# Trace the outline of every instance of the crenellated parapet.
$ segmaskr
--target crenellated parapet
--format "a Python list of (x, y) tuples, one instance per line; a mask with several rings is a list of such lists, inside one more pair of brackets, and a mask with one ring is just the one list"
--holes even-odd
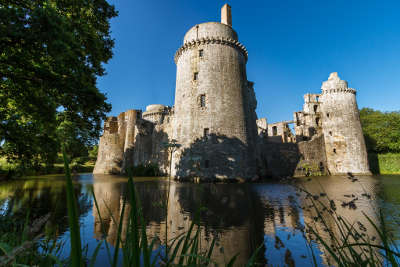
[(349, 93), (356, 94), (356, 90), (352, 88), (348, 88), (348, 82), (340, 79), (337, 72), (332, 72), (329, 77), (328, 80), (323, 82), (321, 87), (322, 93), (322, 94), (337, 93)]
[(322, 91), (322, 94), (337, 93), (350, 93), (355, 95), (356, 94), (356, 90), (352, 88), (338, 88), (334, 89), (327, 89)]
[(248, 56), (248, 52), (244, 45), (242, 44), (238, 41), (231, 38), (217, 37), (207, 37), (198, 39), (188, 42), (184, 43), (177, 51), (175, 54), (174, 59), (174, 60), (176, 64), (181, 54), (187, 50), (190, 49), (198, 47), (199, 45), (216, 44), (225, 45), (230, 46), (239, 50), (244, 55), (245, 59), (246, 63), (247, 62)]

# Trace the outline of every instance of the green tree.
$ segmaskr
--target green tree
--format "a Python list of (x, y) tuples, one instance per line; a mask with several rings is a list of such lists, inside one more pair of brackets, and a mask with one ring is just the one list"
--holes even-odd
[(91, 146), (88, 151), (88, 155), (91, 160), (95, 161), (97, 160), (98, 152), (98, 146), (97, 144), (92, 146)]
[(360, 112), (360, 117), (368, 151), (378, 153), (386, 153), (390, 152), (399, 153), (400, 151), (400, 112), (383, 112), (371, 109), (372, 108), (363, 108)]
[(39, 161), (52, 162), (60, 148), (58, 129), (63, 128), (62, 121), (73, 124), (78, 134), (74, 136), (79, 139), (94, 140), (98, 138), (101, 128), (101, 122), (112, 107), (106, 101), (106, 96), (98, 90), (96, 83), (97, 77), (105, 75), (104, 64), (111, 58), (114, 42), (110, 36), (110, 19), (117, 15), (114, 6), (102, 0), (2, 0), (0, 4), (0, 155), (24, 164), (32, 164)]

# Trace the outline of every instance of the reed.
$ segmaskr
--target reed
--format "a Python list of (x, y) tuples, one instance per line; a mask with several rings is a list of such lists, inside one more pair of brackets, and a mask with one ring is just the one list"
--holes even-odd
[[(107, 254), (109, 255), (110, 266), (119, 266), (118, 258), (119, 249), (122, 249), (122, 266), (142, 266), (146, 267), (159, 266), (207, 266), (213, 262), (212, 256), (216, 240), (216, 238), (213, 239), (210, 245), (206, 250), (202, 250), (200, 246), (201, 234), (201, 227), (199, 221), (200, 212), (197, 212), (195, 218), (192, 222), (187, 232), (165, 242), (162, 246), (164, 249), (159, 249), (156, 255), (152, 254), (159, 239), (155, 238), (149, 241), (146, 232), (146, 223), (142, 211), (140, 200), (137, 195), (132, 176), (129, 174), (128, 183), (128, 189), (129, 195), (128, 199), (124, 199), (119, 219), (119, 223), (112, 215), (111, 217), (115, 224), (118, 224), (117, 238), (113, 257), (109, 245), (106, 245)], [(128, 216), (126, 236), (122, 237), (124, 216)], [(94, 193), (93, 196), (98, 215), (101, 221), (101, 215), (98, 208), (98, 202)], [(227, 266), (233, 266), (236, 257), (232, 257)], [(255, 266), (255, 255), (249, 262), (250, 266)], [(125, 208), (128, 202), (130, 206), (130, 210), (128, 214), (125, 213)], [(105, 227), (102, 225), (103, 236), (106, 237)]]
[[(367, 232), (367, 228), (360, 223), (350, 222), (338, 213), (336, 208), (329, 196), (325, 195), (326, 201), (321, 201), (321, 198), (316, 199), (306, 191), (301, 190), (306, 193), (311, 204), (310, 206), (316, 216), (314, 217), (316, 222), (306, 224), (305, 230), (309, 237), (309, 247), (312, 253), (311, 244), (311, 240), (315, 240), (323, 249), (329, 266), (333, 265), (342, 267), (347, 266), (399, 266), (400, 258), (399, 248), (387, 229), (382, 212), (376, 215), (379, 221), (379, 226), (366, 213), (361, 212), (365, 219), (376, 233), (377, 237)], [(312, 265), (317, 266), (314, 253)], [(329, 258), (334, 260), (329, 263)], [(319, 229), (325, 229), (322, 233)], [(320, 227), (315, 227), (318, 223)]]
[(73, 188), (72, 180), (69, 166), (69, 162), (66, 154), (63, 148), (63, 155), (65, 171), (66, 181), (67, 199), (68, 219), (70, 231), (71, 256), (72, 266), (78, 267), (85, 266), (82, 258), (82, 251), (80, 233), (79, 220), (77, 208), (76, 199)]

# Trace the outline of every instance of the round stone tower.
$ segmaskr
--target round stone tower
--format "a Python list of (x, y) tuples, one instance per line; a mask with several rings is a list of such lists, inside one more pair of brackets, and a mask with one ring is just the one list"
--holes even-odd
[(238, 36), (231, 26), (230, 6), (226, 5), (222, 8), (221, 22), (209, 22), (196, 25), (186, 33), (182, 47), (175, 53), (175, 60), (177, 67), (173, 137), (182, 146), (174, 152), (172, 163), (172, 176), (185, 177), (189, 176), (214, 178), (252, 178), (255, 174), (255, 164), (254, 142), (256, 133), (255, 98), (252, 83), (247, 80), (246, 70), (247, 52), (244, 46), (238, 42)]
[(159, 104), (153, 104), (147, 106), (145, 111), (142, 116), (143, 118), (156, 124), (160, 124), (163, 123), (164, 116), (166, 111), (166, 106)]
[(331, 174), (335, 175), (347, 173), (360, 174), (370, 174), (366, 148), (361, 125), (358, 107), (356, 100), (356, 90), (348, 87), (348, 83), (338, 77), (338, 73), (332, 72), (327, 81), (323, 82), (321, 89), (322, 93), (320, 97), (321, 102), (322, 120), (322, 126), (324, 137), (328, 168)]

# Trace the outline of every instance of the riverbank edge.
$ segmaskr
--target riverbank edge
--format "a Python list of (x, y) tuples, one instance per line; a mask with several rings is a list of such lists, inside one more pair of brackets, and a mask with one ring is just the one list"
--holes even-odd
[[(0, 181), (15, 179), (30, 177), (38, 176), (55, 175), (65, 175), (65, 170), (63, 165), (59, 164), (55, 164), (52, 168), (47, 169), (43, 167), (39, 170), (27, 169), (24, 173), (18, 172), (16, 168), (1, 168), (4, 166), (0, 166)], [(75, 174), (78, 173), (92, 173), (94, 168), (94, 164), (88, 164), (77, 164), (71, 166), (71, 172)]]

